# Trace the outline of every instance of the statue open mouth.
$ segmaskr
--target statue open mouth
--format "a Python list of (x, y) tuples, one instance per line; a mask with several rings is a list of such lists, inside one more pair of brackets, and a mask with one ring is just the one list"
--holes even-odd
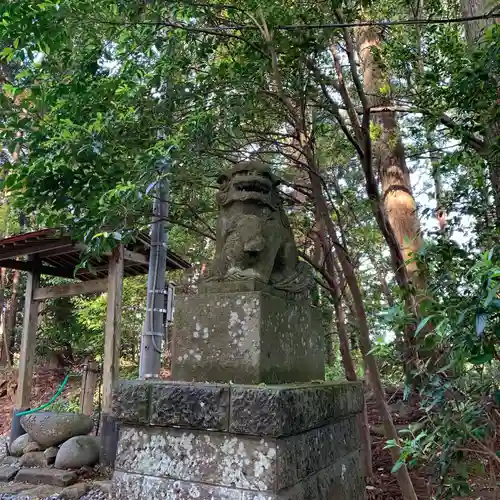
[(275, 177), (267, 166), (257, 162), (244, 162), (235, 166), (230, 171), (223, 174), (218, 178), (220, 188), (217, 198), (220, 206), (232, 203), (248, 203), (255, 202), (268, 206), (275, 211), (279, 203), (279, 195), (276, 188), (280, 181)]
[(247, 179), (243, 180), (235, 179), (234, 183), (234, 187), (239, 191), (249, 192), (253, 192), (261, 194), (268, 194), (271, 190), (272, 186), (270, 182), (266, 183), (263, 179), (256, 180), (249, 180)]

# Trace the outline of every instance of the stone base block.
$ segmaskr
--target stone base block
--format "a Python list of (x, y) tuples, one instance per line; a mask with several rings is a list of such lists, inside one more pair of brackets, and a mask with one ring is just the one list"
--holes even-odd
[(195, 482), (161, 478), (153, 476), (122, 472), (115, 472), (113, 479), (112, 495), (113, 499), (179, 500), (191, 500), (195, 498), (201, 500), (363, 500), (365, 496), (365, 487), (363, 478), (357, 473), (361, 466), (359, 452), (354, 452), (331, 466), (308, 477), (294, 486), (278, 492), (271, 492), (237, 489), (230, 486), (216, 486)]
[(355, 383), (298, 384), (287, 386), (249, 386), (169, 383), (135, 381), (121, 383), (114, 392), (115, 415), (121, 420), (119, 444), (112, 486), (112, 499), (143, 500), (184, 500), (195, 498), (205, 500), (362, 500), (365, 492), (360, 456), (360, 439), (357, 416), (363, 409), (362, 385)]
[(319, 312), (307, 302), (294, 301), (261, 291), (203, 294), (178, 298), (176, 305), (176, 316), (173, 334), (172, 351), (172, 378), (176, 380), (206, 382), (229, 382), (247, 384), (305, 382), (324, 379), (324, 335)]

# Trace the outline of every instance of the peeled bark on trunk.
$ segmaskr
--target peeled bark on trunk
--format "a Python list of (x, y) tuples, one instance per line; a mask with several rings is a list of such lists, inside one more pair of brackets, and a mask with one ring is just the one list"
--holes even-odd
[(422, 242), (419, 222), (416, 205), (411, 186), (409, 171), (406, 164), (405, 153), (399, 129), (395, 112), (382, 110), (391, 106), (389, 82), (383, 71), (376, 52), (380, 46), (380, 36), (377, 27), (364, 27), (359, 30), (358, 37), (359, 52), (362, 64), (364, 88), (370, 107), (376, 109), (371, 115), (371, 131), (374, 162), (379, 174), (382, 191), (382, 198), (389, 223), (399, 243), (408, 274), (417, 291), (425, 289), (425, 282), (415, 261), (413, 255), (420, 249)]
[[(320, 172), (314, 150), (313, 141), (309, 135), (303, 110), (306, 108), (305, 103), (298, 107), (283, 90), (282, 82), (277, 53), (274, 49), (272, 37), (263, 18), (263, 25), (259, 27), (261, 34), (266, 42), (270, 53), (272, 78), (278, 95), (290, 118), (296, 133), (295, 136), (305, 161), (310, 182), (312, 198), (315, 203), (318, 218), (324, 226), (325, 233), (336, 250), (343, 273), (352, 295), (354, 308), (358, 317), (361, 349), (365, 362), (369, 369), (374, 394), (379, 412), (384, 424), (385, 436), (399, 445), (399, 437), (385, 400), (385, 396), (376, 360), (371, 351), (370, 333), (362, 296), (353, 267), (347, 254), (347, 250), (341, 244), (324, 195)], [(395, 474), (405, 500), (418, 500), (406, 464), (402, 465)], [(391, 448), (392, 458), (395, 464), (400, 456), (400, 447)]]

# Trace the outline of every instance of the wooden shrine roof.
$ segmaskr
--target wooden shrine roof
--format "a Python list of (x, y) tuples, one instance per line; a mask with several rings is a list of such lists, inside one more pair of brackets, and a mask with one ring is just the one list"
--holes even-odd
[[(16, 235), (0, 240), (0, 267), (24, 270), (37, 270), (42, 274), (79, 279), (83, 281), (106, 278), (108, 274), (109, 255), (104, 255), (90, 260), (90, 268), (75, 270), (81, 260), (82, 253), (85, 249), (84, 245), (74, 241), (67, 235), (56, 229), (43, 229), (38, 231)], [(147, 274), (148, 270), (150, 239), (147, 234), (141, 233), (137, 241), (130, 245), (126, 245), (124, 251), (124, 273), (125, 277)], [(167, 270), (189, 269), (191, 265), (175, 253), (167, 250)], [(30, 257), (30, 260), (22, 260), (23, 257)]]

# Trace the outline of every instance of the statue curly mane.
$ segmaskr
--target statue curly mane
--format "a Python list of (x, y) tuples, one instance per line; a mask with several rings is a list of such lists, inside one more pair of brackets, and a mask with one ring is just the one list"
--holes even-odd
[(308, 265), (300, 261), (290, 225), (282, 204), (278, 189), (279, 181), (267, 166), (257, 161), (241, 162), (219, 177), (220, 188), (216, 198), (220, 209), (217, 227), (216, 244), (216, 253), (208, 280), (215, 281), (254, 280), (283, 291), (299, 294), (308, 294), (313, 285), (313, 278)]

